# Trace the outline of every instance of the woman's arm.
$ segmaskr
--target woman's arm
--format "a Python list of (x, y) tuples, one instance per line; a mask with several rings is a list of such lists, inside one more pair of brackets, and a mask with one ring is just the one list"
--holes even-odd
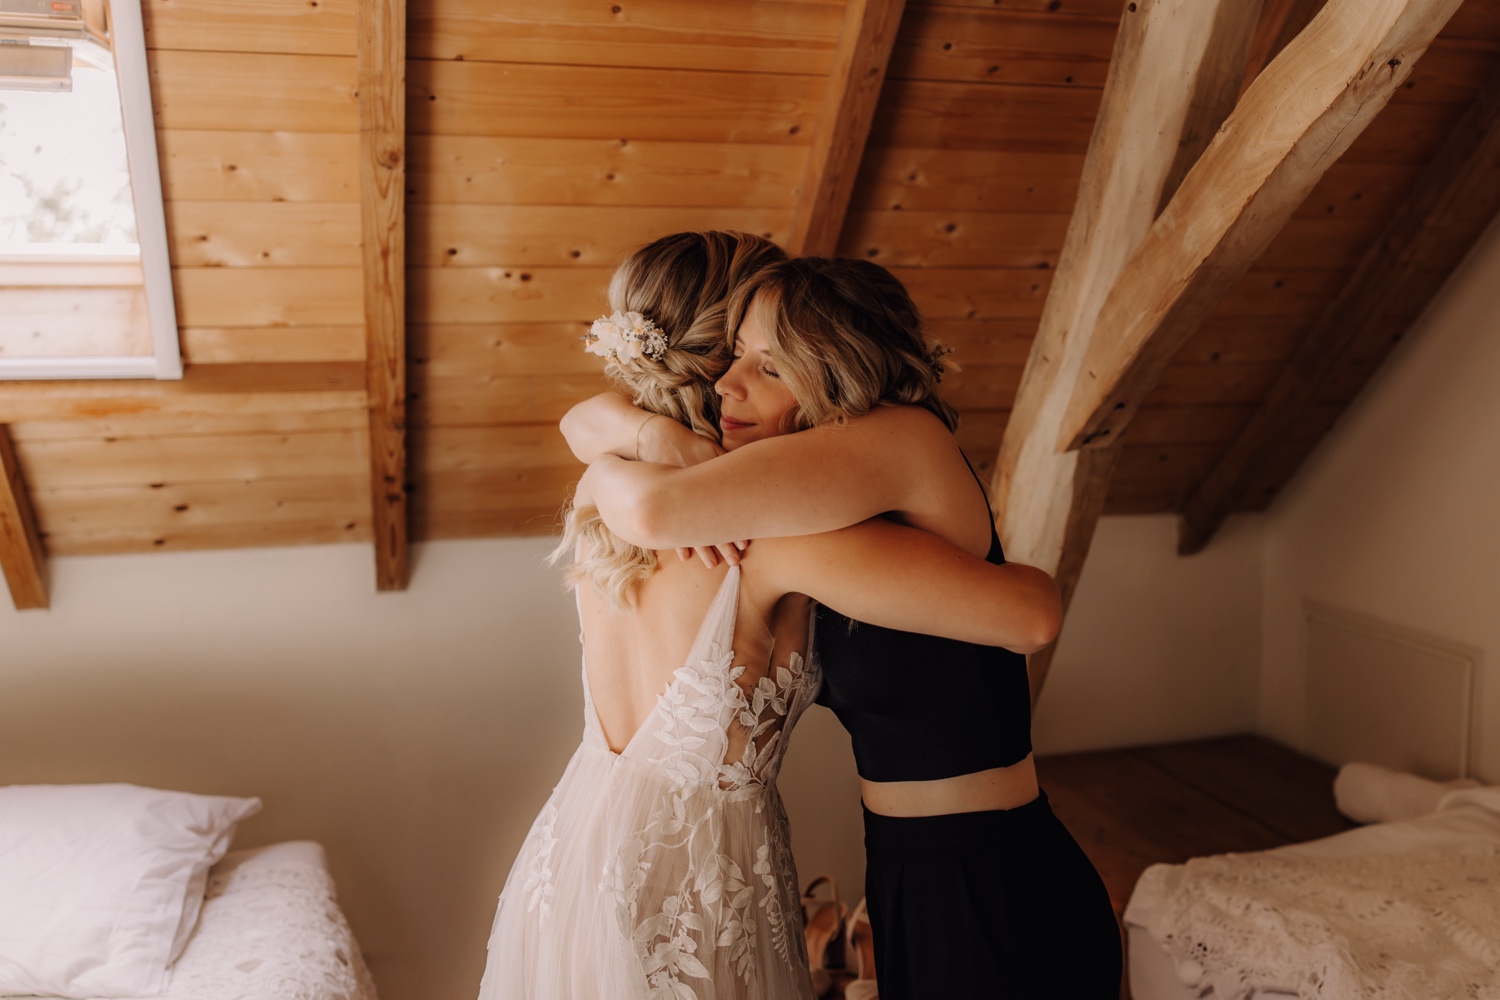
[(1033, 567), (1010, 563), (994, 565), (925, 532), (878, 518), (857, 525), (813, 536), (761, 540), (744, 555), (744, 567), (758, 586), (806, 594), (840, 614), (883, 627), (935, 635), (1031, 654), (1052, 642), (1060, 629), (1062, 613), (1059, 591), (1049, 574)]
[(587, 474), (604, 520), (616, 534), (636, 544), (657, 549), (708, 544), (724, 538), (758, 538), (817, 533), (851, 525), (886, 512), (905, 513), (922, 509), (924, 499), (956, 485), (934, 472), (940, 462), (968, 479), (955, 439), (942, 422), (924, 408), (883, 407), (840, 426), (824, 426), (754, 442), (706, 462), (682, 469), (605, 457), (591, 465)]
[(562, 418), (559, 427), (575, 456), (584, 463), (590, 463), (605, 455), (677, 466), (697, 464), (724, 453), (720, 446), (673, 419), (644, 411), (616, 392), (606, 392), (576, 404)]

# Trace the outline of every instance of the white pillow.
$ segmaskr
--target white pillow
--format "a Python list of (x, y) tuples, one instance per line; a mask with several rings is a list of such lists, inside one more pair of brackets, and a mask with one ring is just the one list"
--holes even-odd
[(237, 823), (260, 809), (261, 800), (206, 796), (117, 784), (60, 786), (0, 786), (0, 993), (78, 998), (157, 996), (167, 987), (167, 971), (194, 928), (202, 902), (208, 868), (226, 853)]

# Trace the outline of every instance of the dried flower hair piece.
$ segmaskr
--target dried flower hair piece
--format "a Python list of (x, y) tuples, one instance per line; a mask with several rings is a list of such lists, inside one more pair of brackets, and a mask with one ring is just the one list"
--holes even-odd
[(957, 362), (945, 359), (954, 352), (955, 348), (933, 341), (924, 338), (926, 350), (925, 359), (933, 371), (936, 381), (941, 383), (943, 375), (950, 371), (958, 372), (962, 370)]
[(616, 312), (609, 316), (599, 318), (593, 323), (589, 333), (581, 337), (585, 342), (585, 351), (627, 365), (642, 356), (661, 362), (667, 350), (666, 336), (655, 323), (638, 312)]

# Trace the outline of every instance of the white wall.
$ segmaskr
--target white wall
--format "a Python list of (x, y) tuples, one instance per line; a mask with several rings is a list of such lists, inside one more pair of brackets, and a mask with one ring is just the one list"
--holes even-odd
[[(418, 547), (410, 591), (376, 595), (369, 547), (343, 546), (53, 560), (52, 611), (17, 613), (0, 597), (0, 782), (130, 782), (209, 793), (261, 796), (266, 809), (242, 826), (237, 846), (309, 837), (325, 844), (345, 908), (386, 1000), (459, 1000), (476, 994), (496, 898), (526, 830), (576, 746), (582, 725), (576, 615), (556, 572), (541, 564), (550, 538), (436, 543)], [(818, 707), (797, 730), (782, 780), (803, 877), (831, 870), (857, 899), (863, 864), (858, 789), (847, 738), (830, 713)]]
[(1260, 568), (1261, 518), (1232, 518), (1211, 546), (1188, 560), (1176, 556), (1176, 519), (1170, 515), (1101, 518), (1034, 720), (1034, 743), (1040, 754), (1190, 739), (1255, 729), (1260, 649)]
[[(476, 992), (496, 896), (526, 830), (576, 744), (582, 725), (576, 617), (554, 571), (541, 565), (549, 538), (435, 543), (418, 547), (412, 587), (402, 594), (375, 594), (369, 547), (347, 546), (55, 559), (52, 611), (17, 613), (0, 597), (0, 782), (126, 781), (195, 791), (263, 797), (266, 809), (242, 828), (240, 846), (309, 837), (326, 845), (341, 897), (386, 1000), (465, 1000)], [(1246, 728), (1252, 716), (1258, 589), (1252, 532), (1230, 531), (1227, 543), (1194, 560), (1177, 562), (1170, 518), (1122, 518), (1103, 521), (1037, 724), (1038, 747), (1049, 750), (1171, 739)], [(815, 707), (798, 726), (782, 777), (801, 878), (832, 871), (852, 904), (861, 895), (863, 856), (857, 780), (847, 737), (828, 711)]]
[(1271, 511), (1266, 530), (1264, 652), (1261, 682), (1261, 725), (1268, 734), (1295, 745), (1302, 738), (1302, 602), (1312, 599), (1481, 649), (1478, 775), (1500, 782), (1500, 679), (1483, 677), (1500, 663), (1500, 225), (1493, 226), (1403, 344), (1319, 448)]
[(516, 846), (579, 736), (576, 626), (571, 604), (539, 562), (545, 540), (429, 545), (420, 550), (412, 589), (403, 594), (375, 595), (369, 547), (351, 546), (53, 560), (53, 611), (20, 613), (0, 609), (0, 782), (125, 781), (196, 791), (261, 796), (266, 809), (242, 827), (240, 846), (306, 837), (324, 842), (348, 913), (387, 1000), (471, 997), (477, 986), (493, 904)]

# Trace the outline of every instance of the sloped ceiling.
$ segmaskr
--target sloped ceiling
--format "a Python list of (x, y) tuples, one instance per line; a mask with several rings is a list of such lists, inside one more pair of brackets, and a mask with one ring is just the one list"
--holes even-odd
[[(577, 337), (602, 308), (611, 267), (633, 245), (682, 228), (739, 228), (786, 240), (844, 14), (842, 2), (651, 0), (413, 0), (407, 37), (407, 286), (410, 483), (413, 538), (549, 533), (577, 466), (555, 428), (567, 406), (602, 387), (595, 360), (579, 351)], [(51, 554), (329, 542), (370, 537), (354, 0), (146, 0), (145, 19), (187, 379), (181, 384), (0, 384), (0, 406)], [(905, 12), (839, 249), (883, 264), (900, 276), (964, 369), (945, 384), (965, 416), (960, 438), (977, 467), (991, 468), (1062, 244), (1120, 16), (1120, 0), (911, 1)], [(1265, 255), (1176, 358), (1129, 429), (1107, 505), (1111, 512), (1174, 512), (1216, 462), (1500, 60), (1500, 0), (1468, 0), (1392, 102), (1327, 175)], [(1315, 440), (1360, 389), (1369, 372), (1346, 370), (1319, 390)], [(1241, 505), (1264, 505), (1294, 469), (1286, 468)]]

